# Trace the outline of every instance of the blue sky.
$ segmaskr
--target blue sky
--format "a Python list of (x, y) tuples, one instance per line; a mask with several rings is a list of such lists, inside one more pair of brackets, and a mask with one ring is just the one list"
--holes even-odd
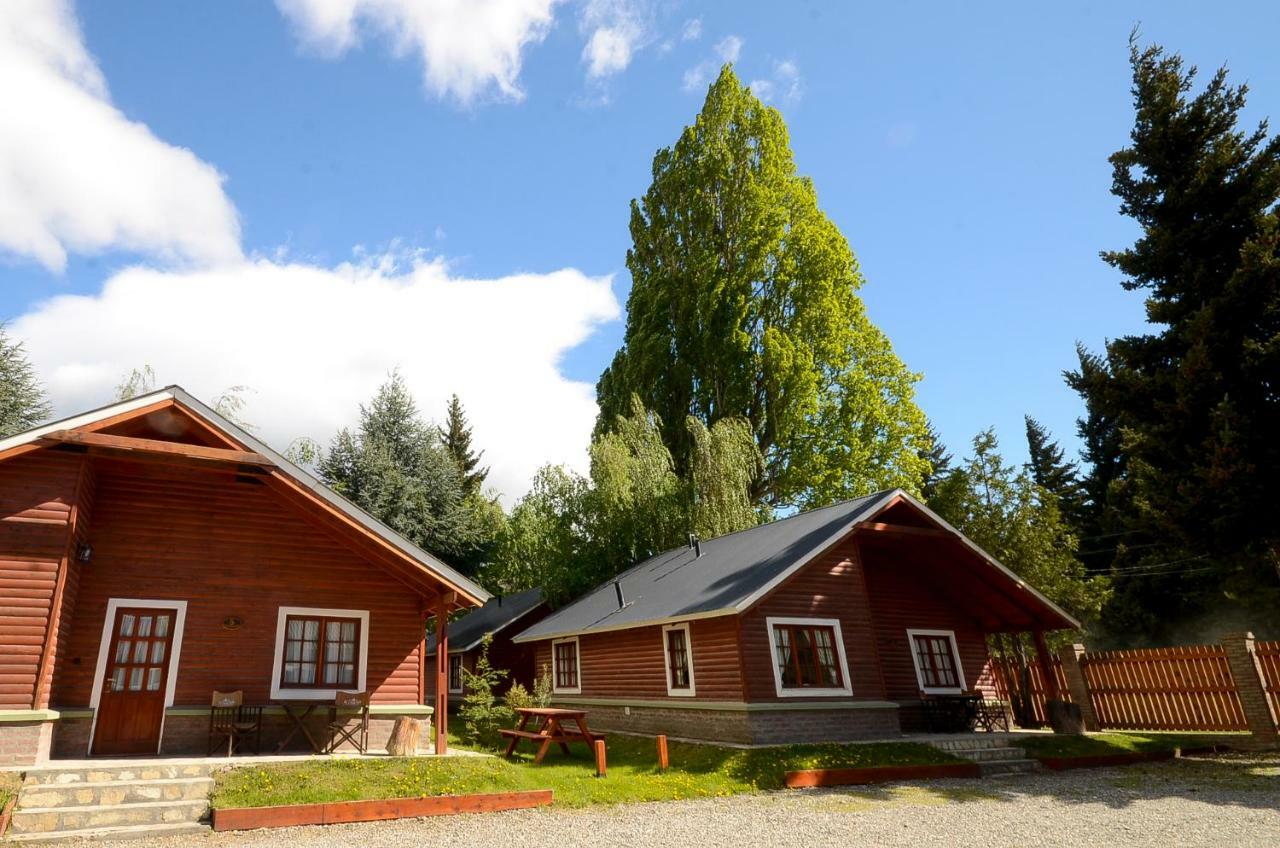
[[(1011, 457), (1023, 458), (1022, 415), (1032, 413), (1072, 446), (1079, 402), (1060, 380), (1078, 339), (1091, 346), (1142, 327), (1141, 297), (1124, 291), (1097, 251), (1126, 245), (1135, 235), (1110, 196), (1108, 154), (1124, 143), (1131, 124), (1126, 40), (1132, 26), (1209, 72), (1223, 62), (1251, 86), (1250, 117), (1280, 116), (1279, 7), (1274, 3), (1097, 3), (1091, 4), (731, 3), (511, 0), (487, 22), (462, 22), (453, 37), (436, 38), (431, 20), (369, 16), (366, 0), (195, 3), (124, 2), (29, 6), (65, 25), (55, 74), (75, 76), (76, 37), (104, 81), (94, 96), (153, 135), (153, 148), (107, 147), (71, 105), (48, 119), (42, 98), (20, 99), (31, 137), (84, 145), (85, 181), (118, 180), (81, 189), (55, 161), (39, 172), (60, 185), (32, 192), (67, 260), (8, 239), (0, 200), (0, 316), (25, 338), (62, 412), (106, 399), (121, 372), (146, 361), (160, 377), (208, 395), (234, 384), (250, 386), (248, 415), (275, 442), (304, 434), (325, 440), (390, 366), (407, 370), (429, 414), (455, 389), (475, 411), (478, 439), (504, 467), (496, 480), (510, 498), (541, 460), (580, 462), (591, 415), (589, 388), (621, 340), (629, 200), (646, 189), (653, 152), (673, 142), (701, 105), (706, 74), (728, 55), (745, 81), (760, 81), (787, 119), (799, 170), (814, 179), (822, 206), (848, 237), (868, 280), (861, 296), (904, 360), (925, 375), (917, 398), (953, 450), (962, 451), (977, 430), (995, 425)], [(131, 238), (60, 222), (110, 212), (117, 204)], [(160, 188), (150, 184), (149, 164), (182, 148), (196, 161), (174, 160)], [(344, 34), (323, 30), (326, 12), (353, 14)], [(349, 336), (360, 336), (348, 363), (333, 354)], [(547, 397), (509, 393), (513, 386), (545, 386)], [(382, 327), (378, 309), (407, 313), (413, 311)], [(44, 155), (32, 142), (19, 165)], [(57, 203), (95, 207), (51, 213)]]

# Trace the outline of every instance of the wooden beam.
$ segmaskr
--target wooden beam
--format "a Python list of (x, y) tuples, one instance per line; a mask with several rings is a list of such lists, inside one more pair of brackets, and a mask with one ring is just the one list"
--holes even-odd
[(935, 538), (952, 538), (953, 534), (944, 530), (881, 522), (867, 522), (858, 525), (857, 530), (872, 533), (880, 533)]
[(448, 669), (449, 665), (447, 623), (450, 603), (446, 596), (454, 593), (441, 593), (436, 612), (436, 684), (434, 720), (435, 730), (435, 755), (447, 754), (448, 692)]
[(1044, 630), (1037, 630), (1032, 633), (1039, 666), (1044, 680), (1046, 700), (1060, 700), (1061, 696), (1057, 682), (1051, 655), (1046, 642)]
[(49, 444), (67, 444), (113, 452), (139, 453), (230, 464), (258, 466), (270, 468), (276, 466), (272, 460), (260, 453), (157, 440), (60, 429), (44, 435), (40, 441)]

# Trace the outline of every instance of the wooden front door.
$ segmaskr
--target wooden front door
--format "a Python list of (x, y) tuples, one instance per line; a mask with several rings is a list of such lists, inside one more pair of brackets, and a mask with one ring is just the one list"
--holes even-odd
[(100, 697), (94, 734), (93, 753), (108, 755), (152, 754), (157, 752), (165, 708), (166, 688), (177, 610), (166, 608), (118, 608), (109, 636), (107, 661)]

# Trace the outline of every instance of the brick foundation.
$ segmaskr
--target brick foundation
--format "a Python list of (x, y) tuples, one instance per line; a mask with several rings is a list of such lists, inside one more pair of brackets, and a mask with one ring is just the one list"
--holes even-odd
[[(171, 714), (166, 716), (162, 737), (161, 754), (171, 756), (205, 756), (208, 752), (209, 714)], [(87, 756), (92, 718), (87, 716), (64, 717), (57, 722), (52, 742), (52, 757), (57, 758), (82, 758)], [(286, 715), (268, 712), (263, 717), (261, 748), (263, 754), (274, 753), (277, 745), (286, 737), (292, 724)], [(370, 751), (384, 750), (397, 716), (382, 713), (370, 715), (368, 743)], [(306, 722), (313, 738), (322, 743), (327, 740), (327, 716), (324, 708), (318, 708)], [(431, 732), (429, 717), (414, 715), (422, 724), (419, 752), (429, 752)], [(308, 743), (300, 731), (291, 741), (284, 753), (312, 753)], [(252, 753), (253, 743), (249, 740), (239, 753)], [(339, 751), (352, 747), (348, 742)], [(354, 726), (353, 718), (348, 721), (348, 727)]]
[(38, 720), (27, 722), (10, 722), (0, 723), (0, 766), (34, 765), (45, 760), (49, 757), (54, 722), (49, 720)]
[(647, 735), (665, 735), (702, 741), (744, 744), (781, 744), (815, 742), (838, 742), (897, 737), (901, 735), (896, 707), (880, 706), (852, 709), (717, 709), (565, 703), (556, 706), (588, 709), (591, 729), (603, 732), (617, 731)]

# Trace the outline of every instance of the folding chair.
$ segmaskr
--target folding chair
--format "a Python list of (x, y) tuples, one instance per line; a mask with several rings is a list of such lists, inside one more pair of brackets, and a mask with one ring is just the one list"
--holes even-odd
[[(367, 752), (368, 738), (369, 696), (363, 692), (337, 692), (334, 704), (330, 709), (330, 720), (328, 725), (329, 737), (326, 753), (334, 753), (343, 742), (349, 742), (362, 754)], [(353, 709), (355, 713), (356, 722), (348, 726)]]
[(211, 705), (207, 755), (211, 756), (216, 748), (220, 748), (225, 740), (227, 756), (232, 756), (241, 740), (252, 736), (254, 740), (254, 754), (260, 753), (262, 706), (243, 706), (243, 692), (238, 690), (231, 692), (213, 691)]

